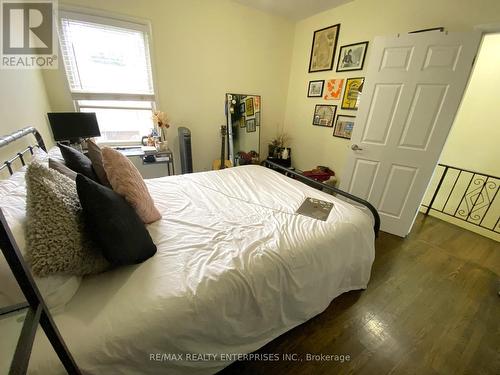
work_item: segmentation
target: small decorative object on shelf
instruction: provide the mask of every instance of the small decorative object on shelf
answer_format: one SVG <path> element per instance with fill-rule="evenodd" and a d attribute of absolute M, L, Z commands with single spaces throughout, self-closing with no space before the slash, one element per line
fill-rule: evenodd
<path fill-rule="evenodd" d="M 285 146 L 289 141 L 289 136 L 284 132 L 279 132 L 276 138 L 272 139 L 268 146 L 269 147 L 269 151 L 267 160 L 272 161 L 283 166 L 287 167 L 291 167 L 291 148 Z"/>
<path fill-rule="evenodd" d="M 269 142 L 268 156 L 277 158 L 281 154 L 282 150 L 288 142 L 289 140 L 289 136 L 284 132 L 280 132 L 276 137 Z"/>
<path fill-rule="evenodd" d="M 166 137 L 167 129 L 170 127 L 166 113 L 161 111 L 155 111 L 152 118 L 158 130 L 159 136 L 159 141 L 157 147 L 158 151 L 168 151 L 168 142 Z"/>

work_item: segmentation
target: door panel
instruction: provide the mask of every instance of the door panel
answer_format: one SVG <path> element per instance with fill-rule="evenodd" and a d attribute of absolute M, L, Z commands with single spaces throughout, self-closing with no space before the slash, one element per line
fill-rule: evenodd
<path fill-rule="evenodd" d="M 437 69 L 442 69 L 455 71 L 460 55 L 462 49 L 460 45 L 452 46 L 444 46 L 429 46 L 427 52 L 425 61 L 422 70 Z"/>
<path fill-rule="evenodd" d="M 370 160 L 358 159 L 353 173 L 351 193 L 357 196 L 366 200 L 369 198 L 373 184 L 375 178 L 378 170 L 379 162 Z"/>
<path fill-rule="evenodd" d="M 439 114 L 446 97 L 448 85 L 418 84 L 416 91 L 404 129 L 399 146 L 403 147 L 426 150 L 434 128 L 437 123 Z"/>
<path fill-rule="evenodd" d="M 400 70 L 407 71 L 409 67 L 410 62 L 413 51 L 413 47 L 398 47 L 396 48 L 385 48 L 383 54 L 382 60 L 381 62 L 379 71 L 390 70 L 392 71 L 396 70 Z"/>
<path fill-rule="evenodd" d="M 382 230 L 401 236 L 409 233 L 426 188 L 430 180 L 461 100 L 481 38 L 480 33 L 424 33 L 395 37 L 378 37 L 373 41 L 362 95 L 351 142 L 359 146 L 358 150 L 351 151 L 341 182 L 341 188 L 370 201 L 380 212 Z"/>
<path fill-rule="evenodd" d="M 379 206 L 379 212 L 396 218 L 400 218 L 404 207 L 408 198 L 409 191 L 413 184 L 418 171 L 417 168 L 399 165 L 392 165 Z"/>
<path fill-rule="evenodd" d="M 402 88 L 401 84 L 383 84 L 379 85 L 376 85 L 371 104 L 363 138 L 363 141 L 378 144 L 384 145 L 387 143 L 387 139 L 394 115 L 395 109 L 397 106 Z"/>

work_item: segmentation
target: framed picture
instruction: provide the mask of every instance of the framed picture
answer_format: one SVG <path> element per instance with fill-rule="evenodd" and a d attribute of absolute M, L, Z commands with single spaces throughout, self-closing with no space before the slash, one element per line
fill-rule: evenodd
<path fill-rule="evenodd" d="M 323 90 L 325 81 L 323 80 L 318 80 L 314 81 L 309 81 L 308 89 L 308 93 L 307 97 L 321 97 L 323 93 Z"/>
<path fill-rule="evenodd" d="M 333 127 L 333 123 L 337 109 L 337 105 L 326 105 L 320 104 L 315 106 L 313 121 L 313 125 L 329 127 Z"/>
<path fill-rule="evenodd" d="M 255 112 L 259 112 L 260 110 L 260 96 L 256 95 L 258 96 L 254 96 L 254 110 Z"/>
<path fill-rule="evenodd" d="M 323 98 L 326 100 L 340 100 L 344 79 L 331 79 L 327 81 L 325 94 Z"/>
<path fill-rule="evenodd" d="M 245 128 L 246 126 L 245 117 L 244 115 L 240 118 L 239 122 L 240 121 L 239 127 L 241 128 Z"/>
<path fill-rule="evenodd" d="M 364 41 L 366 42 L 362 42 L 343 46 L 340 48 L 339 57 L 337 63 L 337 72 L 362 70 L 368 46 L 368 41 Z"/>
<path fill-rule="evenodd" d="M 334 58 L 338 39 L 340 30 L 340 24 L 336 24 L 316 31 L 314 32 L 309 65 L 309 73 L 331 70 L 333 69 Z"/>
<path fill-rule="evenodd" d="M 240 114 L 243 115 L 245 114 L 245 102 L 242 101 L 240 104 Z"/>
<path fill-rule="evenodd" d="M 361 94 L 364 82 L 364 77 L 358 77 L 356 78 L 348 78 L 346 82 L 341 107 L 342 109 L 357 110 L 359 105 L 360 94 Z"/>
<path fill-rule="evenodd" d="M 245 113 L 246 117 L 250 117 L 254 115 L 254 102 L 253 97 L 250 96 L 245 99 Z"/>
<path fill-rule="evenodd" d="M 255 119 L 250 119 L 246 121 L 246 129 L 247 133 L 254 132 L 256 131 L 256 123 Z"/>
<path fill-rule="evenodd" d="M 345 115 L 338 114 L 337 117 L 335 126 L 333 134 L 333 136 L 342 138 L 351 139 L 355 116 Z"/>
<path fill-rule="evenodd" d="M 256 112 L 255 115 L 255 126 L 260 126 L 260 112 Z"/>

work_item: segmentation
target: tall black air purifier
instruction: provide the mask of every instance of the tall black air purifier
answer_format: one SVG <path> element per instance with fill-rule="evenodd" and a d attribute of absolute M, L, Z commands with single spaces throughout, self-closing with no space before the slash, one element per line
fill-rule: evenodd
<path fill-rule="evenodd" d="M 189 129 L 185 127 L 179 127 L 178 130 L 179 142 L 180 148 L 180 152 L 181 168 L 182 174 L 189 173 L 193 173 L 192 153 L 191 148 L 191 133 Z"/>

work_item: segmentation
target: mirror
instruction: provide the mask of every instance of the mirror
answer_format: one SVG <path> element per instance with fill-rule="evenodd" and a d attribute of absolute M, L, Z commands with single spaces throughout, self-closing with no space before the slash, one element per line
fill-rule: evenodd
<path fill-rule="evenodd" d="M 252 164 L 259 164 L 260 144 L 261 110 L 261 97 L 257 95 L 231 94 L 226 94 L 226 112 L 228 132 L 228 155 L 234 166 Z"/>

